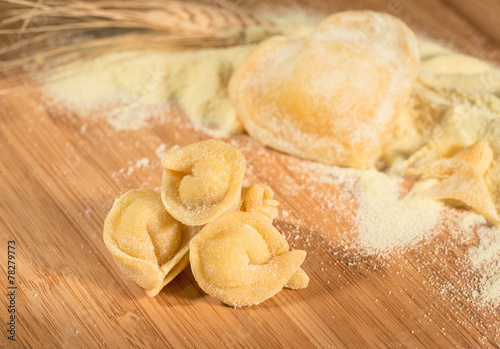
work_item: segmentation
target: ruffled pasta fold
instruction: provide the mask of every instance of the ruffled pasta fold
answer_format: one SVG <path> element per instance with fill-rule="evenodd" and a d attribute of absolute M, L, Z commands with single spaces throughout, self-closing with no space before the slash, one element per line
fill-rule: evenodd
<path fill-rule="evenodd" d="M 159 193 L 149 189 L 135 189 L 126 193 L 116 200 L 104 223 L 103 236 L 104 243 L 112 255 L 121 271 L 133 280 L 136 284 L 145 289 L 147 294 L 152 297 L 157 295 L 161 289 L 183 270 L 189 263 L 188 249 L 190 240 L 196 229 L 184 225 L 177 221 L 165 210 Z"/>
<path fill-rule="evenodd" d="M 205 226 L 190 242 L 190 262 L 194 277 L 202 289 L 208 294 L 221 300 L 226 304 L 233 306 L 249 306 L 258 304 L 270 298 L 280 291 L 285 286 L 292 288 L 303 288 L 307 286 L 309 279 L 301 267 L 307 252 L 299 250 L 290 250 L 288 244 L 281 234 L 260 214 L 244 212 L 226 213 Z"/>
<path fill-rule="evenodd" d="M 241 196 L 241 186 L 246 166 L 246 161 L 242 153 L 237 149 L 217 140 L 208 140 L 182 147 L 173 146 L 162 161 L 163 172 L 161 193 L 164 206 L 173 217 L 184 224 L 196 226 L 205 224 L 225 212 L 238 210 L 240 204 Z"/>
<path fill-rule="evenodd" d="M 250 187 L 242 189 L 242 201 L 240 211 L 247 212 L 258 213 L 263 215 L 267 219 L 271 222 L 278 216 L 278 208 L 279 202 L 273 199 L 274 194 L 272 189 L 268 186 L 264 184 L 257 184 Z"/>

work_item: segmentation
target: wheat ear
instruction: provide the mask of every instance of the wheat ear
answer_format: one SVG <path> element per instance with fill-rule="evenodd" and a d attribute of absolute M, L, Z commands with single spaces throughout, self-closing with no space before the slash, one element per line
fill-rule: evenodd
<path fill-rule="evenodd" d="M 51 1 L 11 0 L 2 0 L 3 5 L 7 8 L 0 17 L 0 34 L 12 41 L 0 49 L 0 66 L 3 70 L 50 61 L 63 62 L 85 56 L 123 49 L 155 49 L 169 47 L 188 47 L 225 46 L 243 43 L 249 41 L 247 35 L 249 28 L 262 27 L 273 33 L 273 23 L 235 5 L 226 0 L 216 0 L 212 6 L 190 2 L 152 0 L 146 2 L 123 0 L 72 1 L 62 4 Z"/>

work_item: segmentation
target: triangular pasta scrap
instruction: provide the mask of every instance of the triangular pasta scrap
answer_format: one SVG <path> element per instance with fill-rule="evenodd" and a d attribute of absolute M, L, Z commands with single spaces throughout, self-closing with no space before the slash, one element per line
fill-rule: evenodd
<path fill-rule="evenodd" d="M 426 191 L 426 195 L 434 199 L 451 200 L 456 200 L 474 209 L 481 214 L 492 223 L 496 224 L 500 223 L 500 219 L 497 212 L 490 193 L 483 177 L 491 165 L 494 155 L 492 149 L 486 141 L 480 140 L 469 146 L 457 149 L 455 146 L 442 146 L 441 154 L 446 154 L 451 157 L 434 160 L 414 168 L 409 168 L 408 173 L 436 178 L 440 178 L 441 181 Z"/>
<path fill-rule="evenodd" d="M 474 209 L 492 223 L 496 224 L 500 223 L 500 218 L 497 213 L 496 209 L 483 177 L 469 164 L 464 162 L 463 168 L 459 171 L 441 181 L 426 192 L 426 196 L 436 199 L 450 199 L 459 201 Z"/>
<path fill-rule="evenodd" d="M 457 172 L 459 172 L 468 164 L 464 161 L 453 158 L 448 159 L 442 159 L 433 161 L 411 170 L 410 174 L 421 175 L 425 175 L 429 177 L 438 178 L 445 178 Z"/>
<path fill-rule="evenodd" d="M 177 221 L 165 210 L 159 193 L 149 189 L 134 189 L 126 193 L 117 199 L 105 220 L 103 232 L 103 239 L 106 246 L 113 256 L 119 268 L 138 285 L 146 290 L 149 296 L 156 296 L 161 289 L 184 269 L 188 263 L 188 245 L 193 233 L 193 228 L 187 227 Z"/>
<path fill-rule="evenodd" d="M 455 171 L 453 168 L 460 164 L 451 162 L 449 164 L 441 163 L 438 165 L 434 164 L 435 160 L 453 159 L 465 161 L 473 165 L 480 174 L 484 175 L 492 163 L 494 155 L 489 143 L 483 140 L 480 140 L 469 146 L 465 146 L 462 144 L 446 141 L 432 142 L 422 148 L 416 152 L 406 161 L 407 173 L 412 174 L 426 174 L 430 176 L 434 176 L 445 175 Z M 440 171 L 439 167 L 443 168 Z"/>
<path fill-rule="evenodd" d="M 454 156 L 455 159 L 463 160 L 469 163 L 478 171 L 481 176 L 485 174 L 490 167 L 492 163 L 494 156 L 493 151 L 489 145 L 488 142 L 480 140 L 470 146 L 464 148 L 458 151 Z"/>

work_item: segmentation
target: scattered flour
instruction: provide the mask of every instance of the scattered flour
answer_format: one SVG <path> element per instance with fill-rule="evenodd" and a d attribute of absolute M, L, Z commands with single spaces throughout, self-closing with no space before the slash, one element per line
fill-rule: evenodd
<path fill-rule="evenodd" d="M 201 125 L 215 135 L 226 135 L 243 131 L 242 127 L 230 105 L 227 95 L 226 85 L 234 67 L 253 47 L 247 46 L 186 52 L 132 52 L 134 51 L 110 53 L 95 59 L 71 64 L 53 72 L 44 78 L 43 92 L 48 100 L 54 103 L 62 104 L 81 115 L 91 115 L 94 110 L 101 109 L 108 122 L 117 130 L 136 129 L 150 125 L 154 120 L 159 122 L 169 114 L 171 102 L 177 102 L 186 114 L 196 123 Z M 154 115 L 150 112 L 151 107 L 162 108 L 164 112 Z"/>
<path fill-rule="evenodd" d="M 480 293 L 483 299 L 489 302 L 495 306 L 500 306 L 500 228 L 487 228 L 483 226 L 480 226 L 477 231 L 479 239 L 479 244 L 476 246 L 468 249 L 468 254 L 469 260 L 473 267 L 480 272 L 481 277 L 480 284 Z"/>
<path fill-rule="evenodd" d="M 373 169 L 361 170 L 337 167 L 308 162 L 304 162 L 293 167 L 295 173 L 308 174 L 301 177 L 307 181 L 307 186 L 311 187 L 313 182 L 317 182 L 338 185 L 347 190 L 353 195 L 355 209 L 354 210 L 355 217 L 352 229 L 355 233 L 355 242 L 349 240 L 349 244 L 355 244 L 367 254 L 385 254 L 396 250 L 403 251 L 421 241 L 431 238 L 437 232 L 433 229 L 441 220 L 441 212 L 444 205 L 438 201 L 427 199 L 419 195 L 413 195 L 413 191 L 401 196 L 404 184 L 403 177 L 384 173 Z M 337 206 L 338 199 L 333 204 Z M 333 201 L 323 197 L 324 200 Z"/>
<path fill-rule="evenodd" d="M 435 227 L 441 223 L 443 204 L 417 196 L 411 191 L 403 195 L 404 180 L 401 174 L 403 160 L 431 141 L 450 141 L 468 145 L 479 139 L 487 139 L 495 153 L 494 163 L 487 174 L 487 183 L 500 210 L 500 71 L 489 64 L 474 58 L 456 53 L 435 43 L 421 39 L 421 67 L 418 80 L 405 109 L 399 117 L 397 130 L 390 140 L 384 152 L 384 160 L 393 175 L 372 170 L 357 170 L 334 167 L 298 160 L 288 168 L 304 183 L 301 187 L 291 179 L 279 183 L 291 197 L 316 182 L 343 187 L 338 197 L 328 197 L 320 190 L 311 190 L 311 197 L 320 201 L 319 208 L 328 211 L 335 210 L 355 213 L 352 228 L 356 239 L 352 243 L 368 254 L 382 254 L 396 250 L 402 251 L 434 236 Z M 123 52 L 111 53 L 92 60 L 71 64 L 43 77 L 42 91 L 49 100 L 62 104 L 81 115 L 91 115 L 96 110 L 117 130 L 145 127 L 168 116 L 171 102 L 176 102 L 193 122 L 201 125 L 212 136 L 225 136 L 244 131 L 227 97 L 227 83 L 234 69 L 255 46 L 249 45 L 235 47 L 184 52 Z M 459 215 L 457 223 L 460 229 L 476 231 L 480 244 L 468 249 L 467 257 L 472 267 L 481 272 L 480 293 L 483 299 L 497 306 L 500 302 L 500 229 L 486 226 L 483 218 L 473 213 Z M 302 35 L 307 33 L 317 21 L 303 18 L 287 22 L 285 17 L 279 17 L 278 25 L 285 34 Z M 149 159 L 143 158 L 113 174 L 131 175 L 135 169 L 149 165 Z M 157 158 L 163 158 L 169 146 L 161 143 L 155 150 Z M 288 219 L 293 218 L 286 210 L 281 215 Z M 151 107 L 159 108 L 159 112 L 151 114 Z"/>
<path fill-rule="evenodd" d="M 40 78 L 42 85 L 42 92 L 46 97 L 48 103 L 62 104 L 81 115 L 91 115 L 93 111 L 100 110 L 99 117 L 103 116 L 117 130 L 136 129 L 150 125 L 156 121 L 161 122 L 168 114 L 171 103 L 176 102 L 191 120 L 202 127 L 205 132 L 213 136 L 225 136 L 243 132 L 243 127 L 229 101 L 227 91 L 227 84 L 235 67 L 242 61 L 255 46 L 255 43 L 233 47 L 193 50 L 135 51 L 113 52 L 91 59 L 76 62 L 59 68 Z M 305 35 L 313 29 L 319 18 L 299 12 L 293 12 L 269 17 L 276 23 L 275 33 L 294 37 Z M 163 108 L 163 112 L 151 113 L 151 106 Z M 256 27 L 254 35 L 267 36 Z"/>
<path fill-rule="evenodd" d="M 170 147 L 167 144 L 163 143 L 162 143 L 156 148 L 155 153 L 156 155 L 160 160 L 163 159 L 166 155 Z"/>
<path fill-rule="evenodd" d="M 416 195 L 407 195 L 400 199 L 400 195 L 402 179 L 393 177 L 371 170 L 362 172 L 360 177 L 358 198 L 359 202 L 357 218 L 360 243 L 367 249 L 373 249 L 377 251 L 387 251 L 398 247 L 411 245 L 431 236 L 433 227 L 439 222 L 441 209 L 443 205 L 439 202 Z"/>
<path fill-rule="evenodd" d="M 139 159 L 134 162 L 130 162 L 128 167 L 126 168 L 122 168 L 116 172 L 115 171 L 112 175 L 115 177 L 120 174 L 124 175 L 129 176 L 134 173 L 135 169 L 141 168 L 145 168 L 149 167 L 151 161 L 147 158 L 142 158 L 140 159 Z"/>

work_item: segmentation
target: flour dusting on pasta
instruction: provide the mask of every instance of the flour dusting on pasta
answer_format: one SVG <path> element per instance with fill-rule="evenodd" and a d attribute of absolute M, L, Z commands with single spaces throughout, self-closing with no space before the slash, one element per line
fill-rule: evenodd
<path fill-rule="evenodd" d="M 446 141 L 468 146 L 480 140 L 487 141 L 495 154 L 491 166 L 484 177 L 498 212 L 500 208 L 500 70 L 487 62 L 455 52 L 438 44 L 420 38 L 420 71 L 408 101 L 395 121 L 395 128 L 383 150 L 379 169 L 385 169 L 386 173 L 373 170 L 355 170 L 324 165 L 290 158 L 287 167 L 297 180 L 284 176 L 282 181 L 272 182 L 272 187 L 292 198 L 304 191 L 310 194 L 310 200 L 317 205 L 313 214 L 335 216 L 342 220 L 341 228 L 308 226 L 328 238 L 344 234 L 343 246 L 356 249 L 365 254 L 383 256 L 395 252 L 402 252 L 432 240 L 438 233 L 438 227 L 443 225 L 447 210 L 443 203 L 415 195 L 416 190 L 435 184 L 434 180 L 420 182 L 410 193 L 405 188 L 407 178 L 402 177 L 405 159 L 431 142 Z M 97 109 L 116 130 L 133 130 L 164 122 L 172 110 L 172 103 L 177 103 L 189 119 L 211 135 L 226 136 L 242 132 L 243 127 L 228 99 L 227 84 L 234 70 L 254 48 L 251 44 L 236 47 L 185 52 L 127 52 L 115 53 L 67 66 L 42 78 L 42 91 L 50 105 L 61 105 L 88 117 Z M 477 233 L 479 245 L 468 248 L 466 259 L 480 275 L 480 293 L 482 298 L 495 305 L 500 305 L 499 229 L 490 227 L 476 212 L 461 212 L 449 230 L 470 234 Z M 311 31 L 319 19 L 305 16 L 288 23 L 285 17 L 274 18 L 288 36 L 301 36 Z M 263 154 L 262 163 L 275 161 L 270 152 L 251 140 L 240 149 L 247 155 Z M 281 220 L 292 222 L 296 219 L 291 209 L 281 210 Z M 156 148 L 157 157 L 164 157 L 170 144 Z M 275 173 L 266 174 L 266 168 L 254 169 L 261 176 L 277 177 Z M 303 225 L 308 225 L 307 217 L 312 212 L 299 212 Z M 270 217 L 275 217 L 273 205 Z M 245 178 L 245 185 L 251 183 Z"/>

